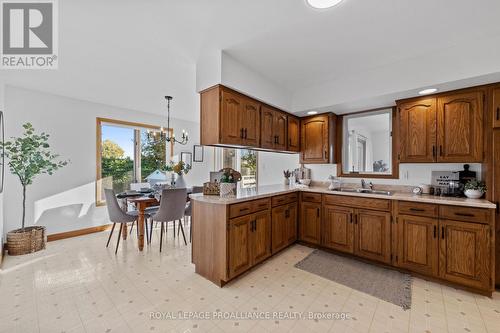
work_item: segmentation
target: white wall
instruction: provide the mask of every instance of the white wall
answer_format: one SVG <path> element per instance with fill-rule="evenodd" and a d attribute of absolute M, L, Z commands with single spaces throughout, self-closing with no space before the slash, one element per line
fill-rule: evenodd
<path fill-rule="evenodd" d="M 6 137 L 17 136 L 22 133 L 21 125 L 26 122 L 31 122 L 37 131 L 45 131 L 51 135 L 50 141 L 53 151 L 59 153 L 63 159 L 71 160 L 69 165 L 59 170 L 52 176 L 42 175 L 35 179 L 34 184 L 28 188 L 27 209 L 27 225 L 36 224 L 45 225 L 49 234 L 101 225 L 108 223 L 106 207 L 95 207 L 96 149 L 96 117 L 102 117 L 158 125 L 166 123 L 165 117 L 78 100 L 9 86 L 6 86 L 5 93 Z M 20 228 L 21 204 L 21 188 L 16 177 L 6 172 L 6 188 L 4 197 L 5 209 L 5 230 Z M 188 184 L 200 184 L 208 179 L 208 171 L 213 165 L 211 149 L 206 148 L 204 163 L 194 163 L 193 170 L 185 177 Z M 184 127 L 190 134 L 190 143 L 186 146 L 175 145 L 174 153 L 177 157 L 182 150 L 192 152 L 192 144 L 199 144 L 199 123 L 172 120 L 172 127 L 179 132 Z"/>
<path fill-rule="evenodd" d="M 400 164 L 399 174 L 399 179 L 377 179 L 363 178 L 366 180 L 371 181 L 375 184 L 405 185 L 412 186 L 417 186 L 420 184 L 431 184 L 431 171 L 458 171 L 463 170 L 463 164 L 455 163 L 423 163 L 421 164 Z M 327 181 L 328 175 L 336 175 L 337 169 L 341 165 L 304 165 L 311 169 L 311 178 L 315 181 Z M 473 163 L 469 165 L 471 171 L 476 171 L 479 179 L 481 175 L 481 164 Z M 361 178 L 343 178 L 344 182 L 351 183 L 359 183 Z"/>
<path fill-rule="evenodd" d="M 248 95 L 252 97 L 284 110 L 291 110 L 291 92 L 279 86 L 267 78 L 262 76 L 222 51 L 221 83 L 225 85 Z"/>
<path fill-rule="evenodd" d="M 259 185 L 264 185 L 279 184 L 283 183 L 284 178 L 283 173 L 284 170 L 289 170 L 291 171 L 299 166 L 299 154 L 289 154 L 279 153 L 263 152 L 259 152 L 258 169 L 258 179 Z"/>

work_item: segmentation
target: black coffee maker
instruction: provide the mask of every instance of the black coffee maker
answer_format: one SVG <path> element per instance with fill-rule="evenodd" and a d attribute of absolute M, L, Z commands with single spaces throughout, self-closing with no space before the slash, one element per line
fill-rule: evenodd
<path fill-rule="evenodd" d="M 459 172 L 459 180 L 458 184 L 450 184 L 449 192 L 450 191 L 454 192 L 449 194 L 451 195 L 458 196 L 464 196 L 464 187 L 467 182 L 471 180 L 476 180 L 476 172 L 474 171 L 470 171 L 469 168 L 470 168 L 469 164 L 464 164 L 463 166 L 464 170 L 460 171 Z M 452 191 L 452 187 L 453 185 L 453 189 Z"/>

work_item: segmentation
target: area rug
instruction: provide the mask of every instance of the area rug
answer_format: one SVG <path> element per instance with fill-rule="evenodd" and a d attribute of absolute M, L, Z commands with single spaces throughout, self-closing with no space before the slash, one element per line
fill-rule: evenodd
<path fill-rule="evenodd" d="M 412 279 L 411 275 L 365 263 L 357 260 L 333 254 L 319 250 L 315 250 L 305 258 L 296 264 L 295 267 L 349 287 L 402 307 L 406 310 L 411 308 L 411 295 Z"/>

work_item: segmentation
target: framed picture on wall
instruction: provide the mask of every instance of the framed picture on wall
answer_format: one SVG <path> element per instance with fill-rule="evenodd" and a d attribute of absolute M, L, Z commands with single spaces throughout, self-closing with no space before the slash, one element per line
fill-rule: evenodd
<path fill-rule="evenodd" d="M 187 165 L 193 166 L 192 165 L 192 153 L 190 152 L 181 152 L 181 161 L 182 161 Z"/>
<path fill-rule="evenodd" d="M 193 161 L 196 162 L 203 162 L 204 154 L 204 147 L 201 145 L 194 145 L 193 148 Z"/>
<path fill-rule="evenodd" d="M 3 145 L 4 143 L 4 118 L 3 113 L 4 112 L 0 111 L 0 193 L 4 192 L 3 191 L 4 184 L 4 180 L 5 162 Z"/>

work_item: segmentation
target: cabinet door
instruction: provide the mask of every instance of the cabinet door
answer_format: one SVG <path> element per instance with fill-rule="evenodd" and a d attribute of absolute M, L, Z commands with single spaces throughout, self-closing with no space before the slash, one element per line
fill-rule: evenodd
<path fill-rule="evenodd" d="M 303 119 L 301 127 L 301 163 L 328 163 L 329 149 L 328 135 L 329 131 L 328 125 L 328 116 L 324 116 L 317 116 Z"/>
<path fill-rule="evenodd" d="M 243 109 L 242 101 L 242 97 L 234 93 L 224 90 L 222 92 L 221 119 L 221 142 L 225 144 L 232 144 L 243 145 L 243 128 L 241 125 L 242 107 Z"/>
<path fill-rule="evenodd" d="M 398 105 L 400 121 L 400 147 L 401 149 L 400 162 L 404 163 L 427 162 L 435 162 L 437 150 L 436 143 L 436 98 L 429 98 Z"/>
<path fill-rule="evenodd" d="M 493 91 L 493 127 L 500 127 L 500 88 L 495 88 Z"/>
<path fill-rule="evenodd" d="M 252 242 L 251 249 L 252 247 L 252 264 L 256 264 L 268 258 L 271 254 L 271 218 L 270 214 L 268 210 L 253 214 Z"/>
<path fill-rule="evenodd" d="M 500 129 L 493 130 L 493 165 L 494 163 L 493 171 L 493 199 L 497 206 L 495 217 L 496 221 L 496 240 L 495 244 L 496 248 L 496 272 L 495 277 L 496 281 L 495 285 L 500 285 Z"/>
<path fill-rule="evenodd" d="M 251 255 L 251 223 L 253 216 L 251 215 L 248 215 L 230 220 L 229 237 L 229 276 L 233 277 L 250 268 L 252 260 Z"/>
<path fill-rule="evenodd" d="M 321 203 L 301 202 L 300 231 L 300 240 L 310 243 L 315 244 L 320 244 L 321 226 Z"/>
<path fill-rule="evenodd" d="M 272 149 L 274 148 L 275 141 L 273 128 L 274 114 L 274 110 L 267 106 L 263 105 L 261 109 L 261 148 Z"/>
<path fill-rule="evenodd" d="M 283 113 L 275 110 L 273 121 L 273 128 L 274 132 L 275 142 L 274 148 L 277 150 L 286 150 L 287 142 L 287 116 Z"/>
<path fill-rule="evenodd" d="M 281 205 L 283 206 L 274 207 L 272 210 L 272 253 L 277 252 L 282 249 L 287 245 L 286 240 L 286 217 L 287 205 Z"/>
<path fill-rule="evenodd" d="M 288 130 L 287 136 L 288 134 L 288 144 L 287 149 L 288 151 L 299 152 L 300 150 L 300 122 L 298 118 L 292 116 L 288 116 L 288 120 L 287 124 Z"/>
<path fill-rule="evenodd" d="M 248 146 L 259 147 L 260 129 L 260 103 L 248 98 L 244 98 L 241 121 L 241 126 L 244 130 L 244 144 Z"/>
<path fill-rule="evenodd" d="M 331 249 L 349 253 L 354 253 L 354 226 L 353 219 L 354 209 L 344 207 L 327 205 L 324 207 L 322 233 L 323 234 L 322 241 L 322 245 Z"/>
<path fill-rule="evenodd" d="M 366 210 L 357 210 L 354 215 L 355 229 L 355 254 L 366 258 L 388 263 L 390 263 L 390 228 L 391 214 L 387 212 L 382 212 Z"/>
<path fill-rule="evenodd" d="M 399 251 L 397 261 L 397 265 L 404 268 L 427 275 L 438 276 L 438 220 L 434 218 L 423 217 L 419 216 L 399 215 L 397 223 L 398 230 L 397 235 L 399 244 L 398 245 Z"/>
<path fill-rule="evenodd" d="M 439 270 L 440 276 L 446 280 L 481 289 L 488 289 L 491 275 L 490 270 L 491 263 L 489 249 L 490 249 L 489 226 L 481 224 L 447 220 L 439 220 L 440 231 L 439 248 L 440 250 L 439 261 Z"/>
<path fill-rule="evenodd" d="M 294 243 L 297 239 L 297 203 L 292 203 L 288 205 L 287 213 L 286 211 L 285 215 L 287 220 L 286 223 L 286 244 L 288 245 Z"/>
<path fill-rule="evenodd" d="M 452 94 L 438 98 L 437 106 L 438 112 L 438 162 L 481 162 L 483 159 L 483 91 L 472 92 L 459 94 Z"/>

